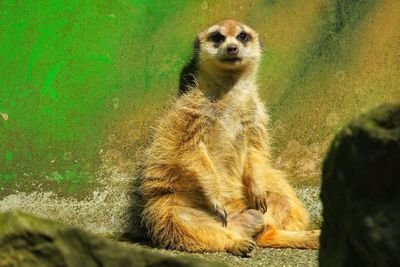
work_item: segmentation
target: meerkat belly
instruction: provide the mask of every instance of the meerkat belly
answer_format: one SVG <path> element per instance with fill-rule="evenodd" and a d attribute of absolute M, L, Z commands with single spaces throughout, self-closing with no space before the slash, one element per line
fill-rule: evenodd
<path fill-rule="evenodd" d="M 220 184 L 226 201 L 230 201 L 243 198 L 243 183 L 242 179 L 245 161 L 247 154 L 246 142 L 244 137 L 243 128 L 239 115 L 233 110 L 220 117 L 212 130 L 211 129 L 209 144 L 210 155 L 215 167 L 220 175 Z"/>

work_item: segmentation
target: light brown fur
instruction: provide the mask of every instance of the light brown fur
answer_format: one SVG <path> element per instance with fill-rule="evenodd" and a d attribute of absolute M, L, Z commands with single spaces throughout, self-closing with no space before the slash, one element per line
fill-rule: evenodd
<path fill-rule="evenodd" d="M 271 160 L 270 139 L 268 132 L 268 116 L 257 92 L 256 75 L 261 54 L 260 44 L 257 33 L 245 25 L 235 21 L 229 20 L 213 26 L 199 34 L 198 69 L 195 86 L 176 100 L 172 107 L 161 120 L 156 130 L 152 144 L 146 151 L 144 165 L 144 178 L 141 188 L 145 201 L 143 220 L 153 240 L 160 246 L 187 251 L 227 251 L 236 255 L 247 255 L 255 246 L 268 247 L 318 248 L 319 231 L 306 231 L 309 216 L 281 172 L 273 168 Z M 225 37 L 224 42 L 217 44 L 210 39 L 210 34 L 217 31 Z M 227 47 L 231 44 L 237 45 L 239 53 L 233 56 L 227 55 Z M 244 30 L 251 38 L 243 43 L 237 37 Z M 233 58 L 241 59 L 236 61 L 224 62 L 224 58 Z"/>

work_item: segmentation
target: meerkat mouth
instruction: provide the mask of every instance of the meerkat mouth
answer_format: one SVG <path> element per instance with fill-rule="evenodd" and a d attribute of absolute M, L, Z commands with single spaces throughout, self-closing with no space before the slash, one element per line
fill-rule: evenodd
<path fill-rule="evenodd" d="M 233 57 L 229 58 L 223 58 L 222 57 L 221 62 L 228 63 L 232 63 L 241 62 L 242 60 L 242 58 L 236 57 Z"/>

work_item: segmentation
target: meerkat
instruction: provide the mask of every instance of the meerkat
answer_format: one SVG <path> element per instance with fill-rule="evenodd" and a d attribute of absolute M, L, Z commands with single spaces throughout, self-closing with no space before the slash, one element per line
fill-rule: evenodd
<path fill-rule="evenodd" d="M 256 247 L 304 248 L 315 249 L 319 248 L 319 231 L 307 231 L 308 215 L 292 188 L 285 179 L 283 173 L 275 169 L 272 164 L 268 124 L 269 118 L 265 108 L 258 95 L 256 76 L 262 52 L 258 34 L 248 26 L 237 21 L 227 20 L 212 26 L 198 35 L 195 47 L 196 60 L 194 64 L 196 70 L 187 88 L 181 88 L 180 95 L 169 110 L 164 114 L 155 130 L 152 142 L 146 151 L 143 163 L 143 179 L 140 190 L 144 199 L 142 218 L 150 236 L 155 243 L 162 247 L 193 252 L 207 251 L 211 252 L 224 251 L 237 255 L 246 256 Z"/>

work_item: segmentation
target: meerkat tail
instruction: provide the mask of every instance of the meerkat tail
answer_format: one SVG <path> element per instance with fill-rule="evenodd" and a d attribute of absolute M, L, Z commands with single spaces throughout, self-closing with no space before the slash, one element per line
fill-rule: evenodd
<path fill-rule="evenodd" d="M 288 248 L 311 249 L 319 249 L 319 242 L 320 230 L 304 231 L 290 231 L 277 229 L 274 227 L 269 227 L 256 237 L 256 243 L 259 247 L 282 248 Z"/>

